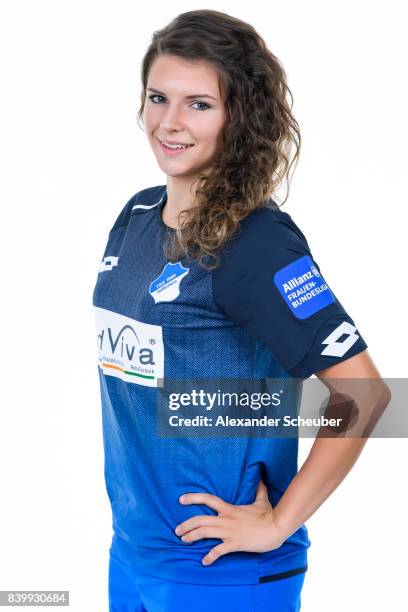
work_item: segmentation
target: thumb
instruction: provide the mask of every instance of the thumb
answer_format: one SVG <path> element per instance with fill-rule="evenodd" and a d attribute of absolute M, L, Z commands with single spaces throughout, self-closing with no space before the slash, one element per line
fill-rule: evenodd
<path fill-rule="evenodd" d="M 268 493 L 267 488 L 265 484 L 261 478 L 257 488 L 255 502 L 264 501 L 268 501 Z"/>

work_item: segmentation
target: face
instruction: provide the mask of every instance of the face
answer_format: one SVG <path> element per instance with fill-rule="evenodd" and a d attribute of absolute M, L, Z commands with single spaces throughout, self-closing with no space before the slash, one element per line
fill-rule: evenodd
<path fill-rule="evenodd" d="M 143 114 L 143 119 L 148 139 L 162 172 L 169 176 L 197 176 L 210 170 L 212 161 L 217 157 L 222 147 L 222 133 L 228 114 L 218 86 L 217 70 L 209 63 L 199 60 L 190 60 L 167 54 L 157 56 L 151 66 L 146 89 L 146 98 Z M 178 143 L 189 146 L 179 149 L 169 149 L 159 142 Z"/>

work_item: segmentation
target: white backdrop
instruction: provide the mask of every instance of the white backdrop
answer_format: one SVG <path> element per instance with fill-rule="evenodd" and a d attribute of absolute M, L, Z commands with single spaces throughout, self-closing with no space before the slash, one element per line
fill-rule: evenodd
<path fill-rule="evenodd" d="M 140 64 L 151 35 L 179 13 L 198 8 L 214 8 L 251 22 L 284 65 L 294 100 L 294 113 L 302 130 L 303 146 L 285 209 L 303 231 L 327 281 L 363 334 L 375 363 L 384 377 L 407 377 L 406 282 L 407 130 L 406 29 L 403 3 L 362 1 L 225 2 L 157 1 L 141 7 L 136 1 L 12 1 L 0 3 L 1 91 L 1 242 L 2 246 L 1 405 L 0 454 L 2 500 L 0 507 L 0 589 L 69 589 L 72 611 L 107 611 L 108 548 L 111 536 L 111 516 L 103 476 L 103 451 L 93 314 L 90 301 L 109 228 L 131 195 L 145 187 L 166 183 L 135 117 L 140 97 Z M 405 484 L 407 440 L 371 439 L 345 481 L 307 523 L 310 538 L 309 567 L 302 595 L 302 612 L 325 612 L 402 610 L 405 604 L 407 495 Z M 313 440 L 301 440 L 300 465 L 305 459 Z"/>

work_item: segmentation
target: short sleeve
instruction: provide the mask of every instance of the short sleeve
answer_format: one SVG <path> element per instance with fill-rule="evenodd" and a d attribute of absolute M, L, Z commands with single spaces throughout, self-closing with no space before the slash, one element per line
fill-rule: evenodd
<path fill-rule="evenodd" d="M 222 252 L 220 266 L 213 271 L 213 296 L 215 304 L 230 319 L 244 328 L 257 339 L 266 344 L 282 367 L 292 376 L 298 378 L 307 378 L 314 373 L 347 359 L 366 349 L 367 345 L 351 318 L 326 282 L 318 264 L 314 259 L 305 236 L 287 212 L 267 207 L 254 212 L 243 221 L 237 235 L 229 242 Z"/>

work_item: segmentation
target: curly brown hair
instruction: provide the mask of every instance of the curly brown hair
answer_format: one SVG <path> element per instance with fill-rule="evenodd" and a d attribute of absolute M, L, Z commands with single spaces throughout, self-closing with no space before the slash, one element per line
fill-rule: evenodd
<path fill-rule="evenodd" d="M 220 91 L 224 96 L 228 117 L 223 133 L 223 150 L 214 162 L 210 174 L 198 177 L 194 198 L 193 207 L 180 212 L 179 219 L 183 216 L 182 228 L 169 233 L 170 241 L 165 246 L 165 252 L 169 259 L 175 261 L 183 257 L 196 259 L 205 269 L 214 269 L 218 264 L 218 252 L 237 232 L 241 220 L 257 209 L 268 205 L 268 200 L 286 177 L 287 194 L 281 205 L 285 203 L 289 194 L 289 174 L 293 163 L 297 164 L 301 142 L 299 126 L 292 113 L 293 97 L 287 83 L 286 73 L 278 59 L 267 47 L 263 39 L 250 24 L 224 13 L 213 10 L 195 10 L 180 14 L 165 27 L 153 33 L 152 40 L 143 60 L 141 73 L 142 83 L 141 105 L 137 115 L 138 125 L 142 118 L 146 96 L 146 89 L 150 67 L 159 54 L 171 54 L 182 58 L 207 61 L 215 67 L 218 74 Z M 296 151 L 291 160 L 293 145 Z M 287 99 L 289 93 L 290 106 Z"/>

